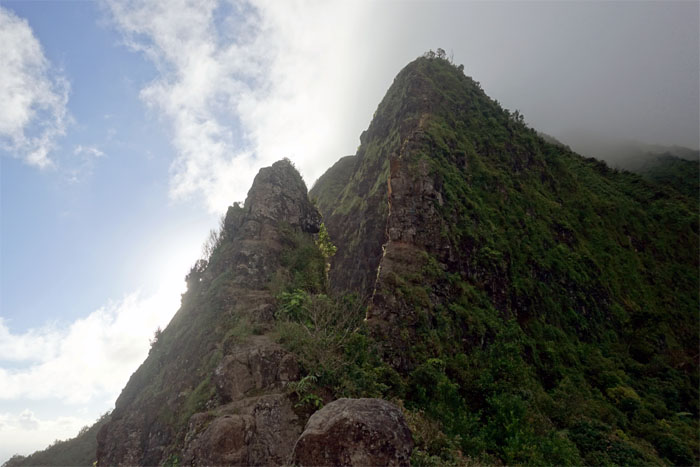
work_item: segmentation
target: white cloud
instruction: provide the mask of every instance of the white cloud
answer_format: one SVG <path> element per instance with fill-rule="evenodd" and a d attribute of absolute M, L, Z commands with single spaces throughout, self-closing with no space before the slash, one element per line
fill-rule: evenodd
<path fill-rule="evenodd" d="M 3 441 L 0 445 L 0 465 L 15 454 L 27 455 L 39 449 L 43 449 L 56 440 L 63 440 L 76 436 L 82 427 L 90 425 L 95 422 L 95 418 L 81 418 L 73 416 L 64 416 L 51 419 L 42 419 L 36 416 L 34 412 L 28 409 L 24 409 L 19 412 L 0 413 L 0 437 Z"/>
<path fill-rule="evenodd" d="M 30 399 L 35 400 L 57 400 L 69 404 L 87 404 L 99 399 L 113 401 L 132 373 L 145 358 L 149 349 L 149 340 L 158 326 L 165 327 L 178 307 L 184 281 L 172 280 L 153 295 L 144 298 L 136 292 L 117 302 L 109 304 L 64 328 L 51 326 L 18 334 L 11 333 L 4 321 L 0 320 L 0 384 L 0 400 Z M 12 362 L 30 362 L 23 365 L 6 365 Z"/>
<path fill-rule="evenodd" d="M 104 157 L 105 153 L 95 146 L 91 146 L 77 145 L 74 149 L 74 154 L 78 156 L 82 156 L 85 158 L 97 158 Z"/>
<path fill-rule="evenodd" d="M 50 358 L 56 354 L 60 340 L 60 335 L 54 330 L 48 327 L 43 329 L 37 330 L 32 329 L 20 336 L 11 334 L 11 333 L 3 318 L 0 316 L 0 362 L 42 361 Z"/>
<path fill-rule="evenodd" d="M 84 145 L 80 144 L 73 147 L 73 158 L 64 158 L 60 168 L 65 177 L 69 183 L 79 183 L 92 175 L 96 160 L 102 158 L 106 157 L 106 154 L 96 146 L 92 145 Z"/>
<path fill-rule="evenodd" d="M 39 426 L 39 422 L 32 411 L 28 409 L 24 409 L 20 414 L 17 420 L 17 425 L 22 429 L 28 431 L 37 430 Z"/>
<path fill-rule="evenodd" d="M 141 90 L 141 99 L 171 125 L 177 157 L 171 168 L 171 195 L 175 198 L 202 195 L 211 211 L 221 211 L 235 199 L 242 199 L 258 168 L 283 157 L 290 157 L 307 177 L 313 180 L 336 159 L 354 151 L 360 133 L 372 111 L 359 115 L 359 125 L 342 125 L 357 114 L 357 99 L 348 89 L 352 86 L 350 68 L 362 67 L 361 63 L 348 63 L 349 49 L 363 47 L 363 40 L 355 28 L 367 10 L 363 2 L 277 2 L 265 1 L 241 2 L 185 0 L 174 2 L 158 2 L 134 0 L 111 0 L 108 4 L 115 23 L 130 47 L 141 52 L 156 65 L 160 75 Z"/>
<path fill-rule="evenodd" d="M 180 305 L 180 298 L 185 289 L 184 274 L 189 268 L 197 254 L 197 246 L 187 242 L 184 246 L 171 239 L 161 253 L 149 259 L 160 266 L 148 273 L 160 278 L 160 286 L 152 293 L 130 293 L 120 300 L 111 302 L 69 324 L 47 323 L 40 328 L 18 332 L 12 330 L 12 322 L 0 317 L 0 465 L 13 454 L 19 453 L 25 455 L 45 447 L 54 440 L 74 437 L 81 427 L 92 424 L 100 414 L 110 409 L 131 375 L 146 358 L 154 332 L 158 327 L 165 328 Z"/>
<path fill-rule="evenodd" d="M 65 129 L 68 118 L 66 107 L 69 89 L 69 84 L 63 75 L 53 69 L 44 55 L 40 44 L 27 22 L 0 6 L 0 69 L 0 100 L 2 107 L 0 114 L 0 148 L 15 157 L 22 158 L 26 163 L 41 168 L 52 167 L 53 162 L 49 156 L 56 143 L 56 139 L 65 133 Z"/>

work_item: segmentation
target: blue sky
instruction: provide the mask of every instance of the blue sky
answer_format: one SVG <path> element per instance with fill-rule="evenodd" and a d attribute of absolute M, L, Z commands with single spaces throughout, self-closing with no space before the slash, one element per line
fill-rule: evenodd
<path fill-rule="evenodd" d="M 211 0 L 22 1 L 0 1 L 0 89 L 0 381 L 0 463 L 15 452 L 26 454 L 60 438 L 68 438 L 112 407 L 116 396 L 148 351 L 148 338 L 176 312 L 188 267 L 199 257 L 201 245 L 228 205 L 243 199 L 257 169 L 285 156 L 295 161 L 309 185 L 339 157 L 353 153 L 383 94 L 402 66 L 427 50 L 442 47 L 507 108 L 521 110 L 531 125 L 555 136 L 576 130 L 653 143 L 698 147 L 698 2 L 542 3 L 510 2 L 301 2 Z"/>
<path fill-rule="evenodd" d="M 147 116 L 138 97 L 138 86 L 154 78 L 155 70 L 138 55 L 121 46 L 119 34 L 104 25 L 99 5 L 87 2 L 15 2 L 4 4 L 18 15 L 28 20 L 47 57 L 69 77 L 71 87 L 68 107 L 73 119 L 52 155 L 62 166 L 40 172 L 17 158 L 2 158 L 2 315 L 18 331 L 27 330 L 50 316 L 54 319 L 70 321 L 103 304 L 105 297 L 117 297 L 125 291 L 143 287 L 151 288 L 155 271 L 148 264 L 163 257 L 162 240 L 175 232 L 182 234 L 183 226 L 212 224 L 211 216 L 193 204 L 182 203 L 176 206 L 168 200 L 167 173 L 173 150 L 168 144 L 167 135 L 158 121 Z M 96 148 L 105 154 L 84 166 L 74 152 L 79 145 Z M 48 309 L 62 310 L 53 316 Z"/>

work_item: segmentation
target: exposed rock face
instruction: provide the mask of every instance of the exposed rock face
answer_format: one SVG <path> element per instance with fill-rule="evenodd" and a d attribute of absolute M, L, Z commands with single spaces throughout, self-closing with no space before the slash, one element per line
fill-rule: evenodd
<path fill-rule="evenodd" d="M 373 294 L 367 314 L 367 320 L 379 342 L 388 348 L 399 349 L 407 345 L 396 331 L 399 325 L 408 331 L 409 335 L 403 337 L 404 341 L 412 340 L 412 328 L 416 321 L 414 303 L 403 303 L 404 294 L 398 292 L 396 278 L 414 278 L 422 284 L 429 283 L 430 279 L 423 272 L 428 254 L 439 259 L 442 268 L 453 261 L 450 243 L 442 233 L 448 229 L 438 207 L 443 205 L 443 198 L 436 186 L 435 175 L 430 167 L 428 159 L 416 157 L 425 143 L 422 128 L 428 117 L 424 115 L 417 123 L 398 152 L 390 159 L 390 172 L 387 184 L 387 193 L 389 209 L 386 226 L 386 242 L 383 247 L 383 254 L 379 264 Z M 405 369 L 411 366 L 404 352 L 395 352 L 384 356 L 396 367 Z M 439 303 L 441 298 L 433 296 L 430 302 Z M 439 285 L 433 284 L 433 292 L 439 290 Z M 415 300 L 415 296 L 408 299 Z"/>
<path fill-rule="evenodd" d="M 406 142 L 411 140 L 423 123 L 419 117 L 428 113 L 435 104 L 441 102 L 441 97 L 427 78 L 411 67 L 407 67 L 396 77 L 395 82 L 406 82 L 405 87 L 393 85 L 378 107 L 370 126 L 361 136 L 361 144 L 355 157 L 342 160 L 321 177 L 310 193 L 312 197 L 319 197 L 319 205 L 330 235 L 338 249 L 333 259 L 330 274 L 331 288 L 341 291 L 352 291 L 369 298 L 373 293 L 378 268 L 383 256 L 383 246 L 387 241 L 387 223 L 389 212 L 387 185 L 389 178 L 395 176 L 395 168 L 390 167 L 390 161 L 404 159 L 403 155 L 412 151 L 406 147 Z M 347 185 L 341 188 L 329 186 L 344 179 Z M 395 223 L 401 216 L 395 216 Z"/>
<path fill-rule="evenodd" d="M 189 465 L 258 465 L 281 464 L 288 460 L 290 448 L 300 434 L 303 421 L 298 419 L 284 390 L 286 384 L 299 378 L 299 370 L 295 358 L 267 336 L 252 336 L 246 341 L 232 349 L 217 366 L 212 377 L 219 400 L 226 403 L 211 411 L 195 414 L 190 418 L 183 451 L 183 461 Z"/>
<path fill-rule="evenodd" d="M 443 232 L 451 230 L 439 208 L 444 205 L 441 187 L 431 163 L 430 150 L 432 143 L 426 136 L 425 127 L 430 124 L 434 107 L 442 105 L 444 100 L 429 77 L 408 66 L 395 79 L 403 84 L 391 88 L 375 113 L 375 117 L 361 139 L 361 145 L 355 158 L 342 159 L 320 178 L 310 195 L 322 198 L 318 202 L 330 234 L 338 249 L 331 268 L 331 286 L 337 290 L 360 290 L 368 299 L 367 319 L 375 337 L 388 349 L 395 350 L 383 356 L 396 368 L 411 369 L 405 352 L 395 351 L 405 347 L 412 338 L 412 329 L 416 321 L 414 303 L 406 303 L 405 296 L 397 290 L 396 278 L 415 278 L 423 285 L 428 278 L 422 273 L 428 254 L 438 259 L 444 266 L 454 261 L 452 247 Z M 344 180 L 347 185 L 341 189 L 334 185 Z M 397 332 L 397 324 L 409 334 Z"/>
<path fill-rule="evenodd" d="M 288 382 L 300 378 L 295 358 L 265 334 L 274 320 L 274 298 L 268 287 L 270 280 L 282 267 L 281 259 L 286 232 L 309 235 L 319 230 L 320 215 L 308 199 L 304 182 L 289 161 L 283 160 L 261 170 L 255 179 L 244 206 L 232 206 L 226 215 L 222 241 L 208 262 L 199 262 L 188 277 L 188 292 L 184 295 L 181 308 L 152 348 L 148 358 L 134 374 L 118 399 L 110 421 L 98 434 L 98 460 L 101 465 L 155 465 L 183 460 L 192 465 L 243 464 L 247 465 L 282 464 L 286 461 L 303 427 L 304 420 L 298 420 L 284 388 Z M 255 326 L 259 335 L 235 332 L 236 326 Z"/>
<path fill-rule="evenodd" d="M 262 223 L 269 221 L 276 223 L 282 222 L 301 229 L 303 232 L 314 233 L 319 231 L 320 216 L 317 210 L 308 200 L 306 187 L 301 177 L 288 160 L 281 160 L 269 167 L 261 169 L 254 181 L 245 203 L 247 218 Z"/>
<path fill-rule="evenodd" d="M 309 191 L 309 196 L 315 203 L 321 213 L 330 213 L 334 207 L 333 203 L 342 193 L 354 172 L 356 163 L 358 159 L 355 155 L 350 155 L 341 158 L 318 179 Z"/>
<path fill-rule="evenodd" d="M 301 422 L 293 411 L 291 403 L 285 394 L 274 393 L 260 396 L 242 399 L 219 408 L 213 413 L 198 413 L 191 417 L 183 451 L 183 464 L 188 465 L 281 465 L 287 462 L 290 451 L 301 431 Z"/>
<path fill-rule="evenodd" d="M 243 207 L 236 205 L 228 208 L 224 224 L 225 235 L 232 241 L 230 251 L 219 266 L 210 268 L 210 275 L 214 277 L 224 270 L 233 268 L 236 285 L 250 289 L 264 289 L 271 275 L 279 266 L 279 255 L 275 254 L 281 249 L 280 238 L 280 227 L 284 226 L 307 233 L 316 233 L 319 229 L 321 218 L 320 214 L 308 199 L 305 185 L 301 177 L 288 160 L 281 160 L 269 167 L 261 169 L 254 181 Z"/>
<path fill-rule="evenodd" d="M 294 448 L 292 459 L 293 464 L 303 466 L 333 465 L 338 466 L 408 466 L 413 445 L 411 433 L 399 408 L 389 402 L 379 399 L 344 399 L 334 401 L 312 415 Z"/>
<path fill-rule="evenodd" d="M 214 371 L 212 378 L 221 400 L 226 401 L 233 401 L 243 398 L 247 394 L 264 390 L 283 389 L 288 382 L 299 380 L 299 370 L 296 360 L 278 344 L 272 341 L 266 336 L 251 336 L 242 343 L 236 346 L 224 356 Z"/>
<path fill-rule="evenodd" d="M 382 254 L 382 245 L 385 240 L 385 233 L 387 209 L 386 196 L 386 162 L 383 158 L 367 157 L 361 146 L 356 157 L 355 168 L 351 180 L 335 201 L 327 204 L 334 209 L 323 212 L 325 224 L 332 239 L 339 249 L 333 258 L 330 273 L 331 287 L 337 291 L 354 291 L 365 297 L 371 296 L 378 263 Z"/>

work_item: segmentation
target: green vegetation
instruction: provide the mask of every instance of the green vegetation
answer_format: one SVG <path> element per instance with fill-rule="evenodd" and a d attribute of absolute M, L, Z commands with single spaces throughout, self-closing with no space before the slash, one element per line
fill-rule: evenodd
<path fill-rule="evenodd" d="M 380 105 L 355 157 L 344 158 L 322 177 L 311 192 L 326 219 L 316 237 L 281 222 L 265 232 L 270 237 L 256 238 L 257 220 L 241 225 L 251 206 L 234 205 L 205 245 L 205 256 L 190 271 L 181 307 L 167 328 L 155 334 L 148 358 L 132 376 L 110 416 L 115 427 L 135 411 L 147 421 L 142 434 L 161 438 L 159 448 L 146 451 L 139 460 L 145 464 L 179 465 L 190 416 L 227 404 L 229 396 L 218 394 L 211 374 L 224 356 L 252 334 L 271 334 L 295 355 L 303 373 L 287 387 L 300 414 L 308 415 L 337 397 L 382 397 L 402 407 L 415 439 L 414 466 L 495 464 L 580 465 L 694 465 L 699 463 L 698 272 L 700 251 L 697 197 L 681 193 L 693 187 L 678 181 L 690 173 L 673 161 L 644 178 L 574 154 L 569 148 L 546 141 L 526 125 L 522 113 L 505 110 L 438 50 L 414 61 L 400 72 Z M 388 308 L 390 312 L 373 320 L 370 312 Z M 236 238 L 236 228 L 253 234 Z"/>
<path fill-rule="evenodd" d="M 698 201 L 700 194 L 700 162 L 697 160 L 686 160 L 667 153 L 650 160 L 635 172 L 656 183 L 673 188 L 693 200 Z"/>
<path fill-rule="evenodd" d="M 328 236 L 321 230 L 315 243 L 301 234 L 293 235 L 283 256 L 288 269 L 288 279 L 282 288 L 278 288 L 278 305 L 276 315 L 276 333 L 280 342 L 296 355 L 305 374 L 301 381 L 289 387 L 303 405 L 307 403 L 317 409 L 323 402 L 324 397 L 334 399 L 338 397 L 382 397 L 388 394 L 387 376 L 394 373 L 379 357 L 377 349 L 373 347 L 364 322 L 365 306 L 355 295 L 330 296 L 326 287 L 325 268 L 319 268 L 319 262 L 324 265 L 329 253 L 335 251 L 335 247 Z"/>
<path fill-rule="evenodd" d="M 318 238 L 316 244 L 321 252 L 328 265 L 330 265 L 330 260 L 335 254 L 338 248 L 334 246 L 330 240 L 328 232 L 324 224 L 322 223 L 318 234 Z"/>
<path fill-rule="evenodd" d="M 340 397 L 387 397 L 391 395 L 390 388 L 398 383 L 398 375 L 379 358 L 378 350 L 369 336 L 363 321 L 365 315 L 363 306 L 354 296 L 348 295 L 336 298 L 323 294 L 311 294 L 298 289 L 292 292 L 281 294 L 277 317 L 277 332 L 280 342 L 297 356 L 305 374 L 313 379 L 304 382 L 304 396 L 314 392 L 317 398 L 324 396 L 334 399 Z M 299 393 L 299 387 L 292 386 L 293 391 Z"/>
<path fill-rule="evenodd" d="M 405 317 L 392 332 L 403 344 L 380 347 L 362 327 L 354 333 L 371 357 L 363 361 L 363 354 L 336 353 L 342 373 L 329 371 L 319 358 L 304 366 L 316 375 L 319 395 L 325 390 L 340 395 L 353 370 L 392 375 L 357 395 L 374 395 L 401 400 L 415 429 L 415 464 L 476 461 L 488 463 L 594 465 L 697 464 L 699 456 L 698 391 L 698 198 L 681 195 L 673 188 L 647 182 L 635 174 L 614 170 L 598 160 L 582 158 L 567 148 L 548 143 L 526 126 L 520 112 L 511 113 L 487 97 L 479 85 L 445 59 L 435 55 L 418 59 L 400 73 L 380 105 L 358 151 L 359 162 L 346 187 L 335 200 L 319 200 L 319 205 L 334 206 L 323 214 L 341 258 L 359 255 L 369 248 L 338 227 L 372 196 L 363 194 L 383 186 L 388 176 L 382 164 L 394 150 L 420 184 L 420 165 L 427 163 L 441 200 L 433 205 L 440 218 L 433 241 L 420 245 L 426 256 L 414 258 L 423 270 L 398 271 L 385 282 Z M 331 274 L 334 288 L 356 291 L 356 282 L 341 273 Z M 304 342 L 300 333 L 285 335 L 291 349 Z M 443 240 L 450 246 L 451 256 L 436 246 Z M 384 362 L 407 361 L 395 370 Z M 383 360 L 372 359 L 376 348 L 381 348 Z M 419 124 L 420 133 L 408 132 Z"/>
<path fill-rule="evenodd" d="M 331 203 L 342 192 L 347 185 L 349 178 L 352 174 L 356 158 L 352 156 L 347 156 L 340 159 L 319 178 L 312 189 L 311 200 L 317 204 L 318 209 L 322 212 L 329 211 L 333 204 L 324 204 Z"/>

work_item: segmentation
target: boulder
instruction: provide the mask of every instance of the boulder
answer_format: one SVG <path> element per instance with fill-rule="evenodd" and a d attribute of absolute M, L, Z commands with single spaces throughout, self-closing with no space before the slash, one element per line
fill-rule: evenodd
<path fill-rule="evenodd" d="M 212 411 L 195 414 L 190 419 L 183 450 L 182 465 L 196 466 L 233 465 L 249 466 L 286 465 L 291 450 L 301 431 L 301 423 L 294 411 L 291 400 L 284 394 L 265 394 L 236 401 L 220 407 Z"/>
<path fill-rule="evenodd" d="M 351 399 L 343 398 L 330 403 L 312 415 L 295 445 L 292 457 L 292 464 L 302 466 L 334 465 L 339 466 L 408 466 L 413 445 L 412 436 L 401 410 L 395 404 L 379 399 Z"/>

